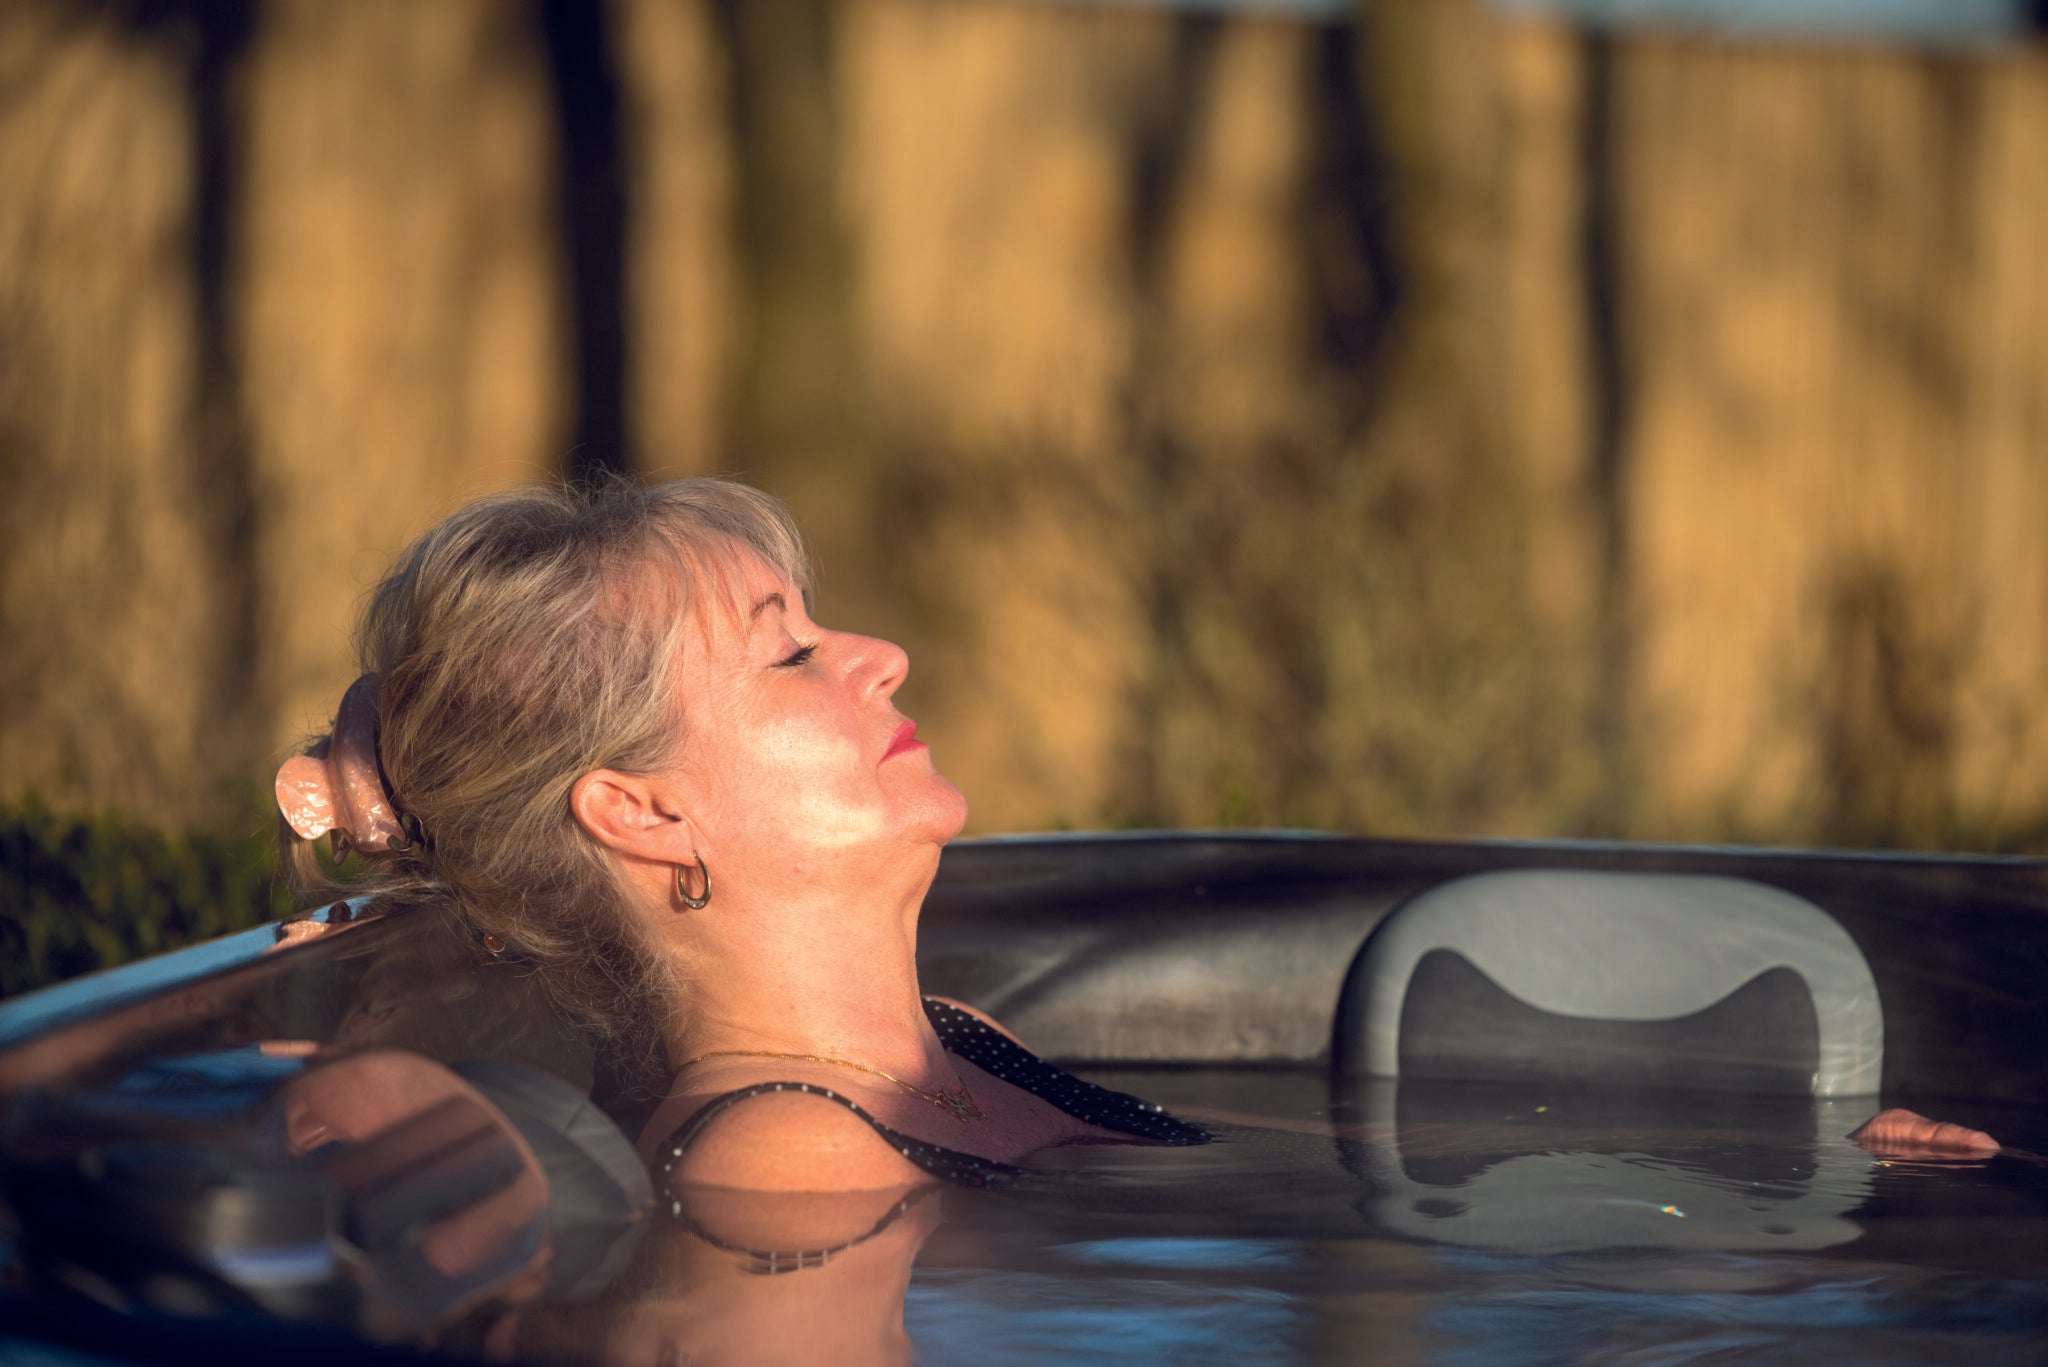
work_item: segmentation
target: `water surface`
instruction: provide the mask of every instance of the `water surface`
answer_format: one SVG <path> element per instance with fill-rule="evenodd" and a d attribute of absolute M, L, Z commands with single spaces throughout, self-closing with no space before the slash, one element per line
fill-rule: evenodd
<path fill-rule="evenodd" d="M 1184 1109 L 1235 1117 L 1205 1149 L 1075 1148 L 1042 1156 L 1034 1175 L 1006 1192 L 947 1192 L 943 1218 L 919 1251 L 903 1306 L 910 1340 L 929 1362 L 1418 1362 L 1678 1364 L 1717 1361 L 2036 1363 L 2048 1354 L 2048 1170 L 2026 1154 L 1958 1164 L 1877 1159 L 1842 1138 L 1873 1106 L 1710 1097 L 1602 1098 L 1483 1086 L 1334 1089 L 1319 1071 L 1161 1070 L 1090 1075 Z M 2034 1142 L 2040 1124 L 2023 1111 L 1969 1114 L 2011 1144 Z"/>

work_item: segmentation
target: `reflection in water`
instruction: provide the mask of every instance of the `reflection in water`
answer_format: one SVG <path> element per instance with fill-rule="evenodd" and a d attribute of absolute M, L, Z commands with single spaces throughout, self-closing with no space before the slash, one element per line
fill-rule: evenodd
<path fill-rule="evenodd" d="M 107 1309 L 234 1318 L 255 1312 L 344 1326 L 372 1340 L 479 1350 L 508 1329 L 511 1308 L 544 1296 L 581 1294 L 611 1280 L 651 1204 L 651 1187 L 624 1137 L 573 1087 L 536 1070 L 495 1062 L 462 1073 L 417 1055 L 385 1050 L 301 1066 L 250 1050 L 150 1063 L 99 1089 L 29 1094 L 9 1106 L 0 1169 L 7 1207 L 21 1222 L 14 1275 L 55 1312 L 88 1318 Z"/>
<path fill-rule="evenodd" d="M 1653 1343 L 1652 1322 L 1696 1339 L 1697 1320 L 1750 1316 L 1763 1336 L 1817 1314 L 1854 1324 L 1891 1314 L 1868 1271 L 1787 1264 L 1780 1254 L 1848 1245 L 1864 1232 L 1853 1217 L 1873 1196 L 1873 1160 L 1835 1138 L 1854 1120 L 1827 1103 L 1648 1094 L 1522 1094 L 1509 1087 L 1377 1087 L 1329 1093 L 1316 1077 L 1317 1106 L 1270 1095 L 1206 1110 L 1219 1138 L 1207 1148 L 1077 1147 L 1038 1154 L 1031 1171 L 1002 1191 L 946 1193 L 946 1225 L 927 1194 L 815 1197 L 686 1192 L 678 1218 L 646 1243 L 641 1262 L 596 1303 L 524 1310 L 517 1342 L 520 1355 L 560 1363 L 900 1361 L 913 1340 L 931 1359 L 994 1362 L 1245 1359 L 1349 1360 L 1367 1342 L 1378 1352 L 1422 1354 L 1507 1324 L 1553 1346 L 1583 1335 L 1582 1314 L 1619 1315 L 1631 1342 Z M 1198 1116 L 1204 1103 L 1157 1075 L 1141 1084 Z M 1729 1297 L 1775 1301 L 1741 1311 Z M 1236 1124 L 1265 1109 L 1270 1124 Z"/>
<path fill-rule="evenodd" d="M 522 1313 L 515 1341 L 519 1358 L 551 1363 L 656 1367 L 660 1364 L 904 1363 L 913 1356 L 904 1325 L 904 1307 L 913 1261 L 940 1220 L 942 1204 L 936 1185 L 897 1191 L 820 1194 L 756 1193 L 687 1187 L 674 1195 L 675 1217 L 650 1234 L 633 1266 L 605 1295 L 581 1305 L 531 1307 Z"/>
<path fill-rule="evenodd" d="M 1863 1231 L 1848 1217 L 1870 1194 L 1872 1164 L 1867 1154 L 1840 1143 L 1818 1143 L 1819 1135 L 1840 1136 L 1868 1109 L 1825 1100 L 1732 1096 L 1718 1093 L 1590 1092 L 1559 1088 L 1411 1082 L 1354 1092 L 1349 1107 L 1367 1133 L 1391 1136 L 1391 1142 L 1356 1144 L 1351 1164 L 1372 1190 L 1360 1205 L 1370 1222 L 1388 1233 L 1451 1245 L 1520 1253 L 1559 1253 L 1604 1249 L 1819 1249 L 1850 1242 Z"/>
<path fill-rule="evenodd" d="M 1062 1150 L 1057 1180 L 1007 1198 L 1037 1222 L 997 1212 L 982 1198 L 956 1201 L 912 1283 L 910 1324 L 920 1346 L 993 1364 L 1041 1361 L 1059 1332 L 1084 1329 L 1124 1346 L 1171 1343 L 1174 1360 L 1241 1360 L 1252 1342 L 1269 1361 L 1423 1360 L 1509 1362 L 1861 1361 L 2040 1362 L 2048 1336 L 2048 1184 L 2023 1157 L 1966 1165 L 1889 1164 L 1852 1148 L 1841 1136 L 1867 1113 L 1805 1103 L 1753 1103 L 1737 1097 L 1522 1095 L 1497 1086 L 1439 1092 L 1383 1083 L 1333 1091 L 1319 1072 L 1157 1071 L 1096 1077 L 1110 1085 L 1145 1091 L 1181 1113 L 1263 1124 L 1218 1124 L 1218 1143 L 1196 1152 Z M 1569 1193 L 1517 1177 L 1548 1158 L 1576 1177 Z M 1094 1340 L 1066 1338 L 1061 1361 L 1117 1361 Z M 1435 1220 L 1388 1207 L 1397 1195 L 1443 1203 Z M 1661 1210 L 1675 1191 L 1693 1202 L 1682 1218 Z M 1613 1205 L 1663 1193 L 1655 1208 Z M 1532 1213 L 1546 1205 L 1554 1224 L 1542 1230 Z"/>
<path fill-rule="evenodd" d="M 828 1196 L 652 1189 L 621 1133 L 574 1087 L 512 1063 L 448 1066 L 391 1050 L 301 1065 L 249 1051 L 158 1063 L 107 1088 L 12 1111 L 2 1173 L 27 1226 L 24 1261 L 44 1289 L 133 1307 L 221 1313 L 253 1306 L 494 1361 L 585 1364 L 970 1361 L 981 1363 L 1411 1359 L 1683 1361 L 1709 1357 L 2039 1361 L 2048 1325 L 2048 1170 L 2019 1154 L 1943 1166 L 1875 1159 L 1841 1137 L 1863 1113 L 1803 1101 L 1519 1091 L 1502 1086 L 1332 1086 L 1321 1072 L 1096 1074 L 1214 1124 L 1217 1142 L 1203 1147 L 1080 1146 L 1037 1154 L 1028 1173 L 999 1191 L 921 1188 Z M 228 1195 L 267 1219 L 223 1222 Z"/>
<path fill-rule="evenodd" d="M 312 1156 L 340 1211 L 335 1236 L 362 1281 L 362 1328 L 383 1340 L 428 1340 L 482 1304 L 516 1304 L 535 1295 L 547 1283 L 549 1196 L 547 1177 L 526 1141 L 485 1097 L 453 1072 L 417 1055 L 385 1052 L 349 1057 L 315 1069 L 286 1088 L 281 1096 L 288 1147 L 296 1154 Z"/>
<path fill-rule="evenodd" d="M 793 1200 L 788 1193 L 752 1193 L 716 1188 L 684 1189 L 672 1199 L 671 1213 L 688 1234 L 718 1250 L 743 1255 L 745 1270 L 758 1275 L 781 1275 L 823 1266 L 879 1236 L 918 1204 L 941 1190 L 938 1183 L 913 1187 L 885 1207 L 874 1223 L 848 1235 L 844 1216 L 871 1212 L 878 1198 L 872 1193 L 797 1195 L 795 1207 L 778 1219 L 773 1207 Z"/>

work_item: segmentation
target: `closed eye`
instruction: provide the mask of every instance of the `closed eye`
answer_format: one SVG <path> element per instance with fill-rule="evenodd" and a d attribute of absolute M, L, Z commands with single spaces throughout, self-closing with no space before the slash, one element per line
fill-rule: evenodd
<path fill-rule="evenodd" d="M 776 662 L 776 668 L 793 668 L 805 664 L 815 655 L 817 648 L 816 644 L 806 644 L 798 647 L 788 656 Z"/>

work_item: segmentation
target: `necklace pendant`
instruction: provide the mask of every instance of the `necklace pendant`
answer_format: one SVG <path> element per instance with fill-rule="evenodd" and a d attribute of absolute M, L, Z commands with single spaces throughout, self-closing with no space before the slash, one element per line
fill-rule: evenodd
<path fill-rule="evenodd" d="M 956 1120 L 963 1122 L 984 1120 L 987 1116 L 962 1088 L 961 1092 L 938 1092 L 933 1099 Z"/>

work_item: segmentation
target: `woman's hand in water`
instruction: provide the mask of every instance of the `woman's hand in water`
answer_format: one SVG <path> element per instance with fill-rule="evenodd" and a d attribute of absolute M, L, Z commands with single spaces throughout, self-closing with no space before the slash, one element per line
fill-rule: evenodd
<path fill-rule="evenodd" d="M 2001 1146 L 1987 1133 L 1948 1122 L 1938 1122 L 1904 1108 L 1892 1108 L 1881 1112 L 1850 1133 L 1848 1138 L 1868 1151 L 1902 1157 L 1953 1157 L 1986 1156 L 1999 1152 Z"/>

